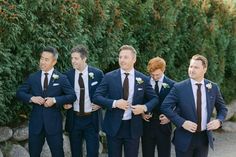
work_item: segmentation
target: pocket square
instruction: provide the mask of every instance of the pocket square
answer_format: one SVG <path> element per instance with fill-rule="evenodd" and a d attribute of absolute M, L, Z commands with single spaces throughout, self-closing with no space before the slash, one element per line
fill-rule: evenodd
<path fill-rule="evenodd" d="M 143 90 L 143 88 L 138 88 L 138 92 L 139 91 Z"/>
<path fill-rule="evenodd" d="M 91 85 L 92 86 L 96 85 L 98 82 L 96 81 L 94 82 L 92 82 Z"/>
<path fill-rule="evenodd" d="M 53 86 L 58 86 L 60 84 L 58 83 L 53 83 Z"/>

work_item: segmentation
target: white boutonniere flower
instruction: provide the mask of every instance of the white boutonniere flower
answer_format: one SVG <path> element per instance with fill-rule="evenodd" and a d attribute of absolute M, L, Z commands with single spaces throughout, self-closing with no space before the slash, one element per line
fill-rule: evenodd
<path fill-rule="evenodd" d="M 170 88 L 169 84 L 165 83 L 162 83 L 163 88 Z"/>
<path fill-rule="evenodd" d="M 52 75 L 52 76 L 54 80 L 55 80 L 59 79 L 59 75 L 55 74 Z"/>
<path fill-rule="evenodd" d="M 206 87 L 208 88 L 208 90 L 212 89 L 212 83 L 208 83 L 207 85 L 206 83 Z"/>
<path fill-rule="evenodd" d="M 89 72 L 89 74 L 88 74 L 91 79 L 94 79 L 94 73 L 93 72 Z"/>
<path fill-rule="evenodd" d="M 142 84 L 144 81 L 143 82 L 142 78 L 138 77 L 136 77 L 136 80 L 138 84 Z"/>

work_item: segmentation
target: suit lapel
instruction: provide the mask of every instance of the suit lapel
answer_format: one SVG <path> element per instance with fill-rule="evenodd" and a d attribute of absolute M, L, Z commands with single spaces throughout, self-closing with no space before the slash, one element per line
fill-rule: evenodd
<path fill-rule="evenodd" d="M 89 73 L 93 73 L 94 74 L 90 66 L 88 66 L 88 82 L 89 92 L 89 96 L 91 100 L 91 92 L 90 94 L 91 88 L 92 78 L 90 77 Z"/>
<path fill-rule="evenodd" d="M 51 76 L 50 81 L 48 85 L 48 89 L 47 90 L 50 88 L 55 80 L 54 81 L 53 75 L 58 75 L 56 70 L 54 70 Z"/>
<path fill-rule="evenodd" d="M 191 106 L 192 108 L 193 114 L 194 112 L 194 117 L 197 118 L 196 106 L 194 97 L 193 92 L 192 85 L 190 79 L 187 81 L 186 95 L 188 99 L 188 102 L 193 105 Z"/>
<path fill-rule="evenodd" d="M 211 108 L 210 104 L 211 106 L 210 101 L 210 92 L 208 88 L 207 89 L 206 85 L 210 82 L 208 81 L 205 79 L 204 78 L 205 87 L 206 97 L 207 102 L 206 100 L 207 105 L 206 103 L 207 107 L 207 121 L 211 120 L 210 119 L 210 114 L 211 116 L 210 110 L 211 112 Z"/>
<path fill-rule="evenodd" d="M 43 92 L 43 87 L 42 86 L 41 79 L 42 71 L 41 70 L 36 74 L 37 80 L 38 81 L 36 81 L 38 85 L 39 89 L 40 87 L 39 91 Z"/>
<path fill-rule="evenodd" d="M 141 78 L 138 74 L 136 70 L 135 69 L 134 76 L 134 89 L 133 100 L 136 96 L 136 94 L 138 90 L 138 84 L 136 82 L 136 78 L 140 77 Z M 134 100 L 133 101 L 134 103 Z"/>
<path fill-rule="evenodd" d="M 113 80 L 116 81 L 114 83 L 116 87 L 114 88 L 119 89 L 120 89 L 119 92 L 120 95 L 119 95 L 121 99 L 123 95 L 123 86 L 122 85 L 121 72 L 119 68 L 115 73 Z"/>

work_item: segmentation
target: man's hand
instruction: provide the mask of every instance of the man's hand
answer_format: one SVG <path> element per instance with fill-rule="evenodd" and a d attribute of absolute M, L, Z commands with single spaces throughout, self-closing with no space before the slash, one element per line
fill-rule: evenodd
<path fill-rule="evenodd" d="M 123 99 L 120 99 L 116 101 L 115 106 L 115 107 L 120 109 L 127 110 L 129 108 L 129 104 L 128 101 L 127 101 Z"/>
<path fill-rule="evenodd" d="M 197 124 L 191 121 L 186 120 L 183 124 L 182 127 L 186 130 L 191 131 L 189 132 L 195 133 L 197 129 Z"/>
<path fill-rule="evenodd" d="M 100 109 L 101 107 L 98 105 L 92 103 L 92 112 L 94 112 Z"/>
<path fill-rule="evenodd" d="M 68 109 L 72 108 L 72 104 L 65 104 L 63 105 L 64 109 L 68 110 Z"/>
<path fill-rule="evenodd" d="M 152 114 L 150 113 L 147 114 L 143 113 L 142 116 L 143 119 L 148 122 L 151 120 L 149 120 L 152 116 Z"/>
<path fill-rule="evenodd" d="M 218 129 L 221 125 L 221 124 L 220 120 L 216 119 L 211 121 L 207 124 L 207 130 L 214 130 Z"/>
<path fill-rule="evenodd" d="M 134 115 L 138 115 L 144 113 L 146 109 L 146 106 L 144 105 L 133 105 L 131 106 L 132 110 L 132 113 L 133 111 Z"/>
<path fill-rule="evenodd" d="M 44 106 L 46 107 L 50 107 L 54 105 L 53 99 L 55 99 L 51 97 L 47 97 L 46 99 L 45 97 L 45 101 Z"/>
<path fill-rule="evenodd" d="M 169 123 L 171 121 L 163 114 L 162 113 L 159 117 L 160 123 L 161 124 L 163 125 Z"/>
<path fill-rule="evenodd" d="M 41 105 L 45 103 L 45 99 L 40 96 L 33 96 L 32 98 L 31 96 L 31 100 L 30 98 L 31 102 L 32 102 L 36 104 Z"/>

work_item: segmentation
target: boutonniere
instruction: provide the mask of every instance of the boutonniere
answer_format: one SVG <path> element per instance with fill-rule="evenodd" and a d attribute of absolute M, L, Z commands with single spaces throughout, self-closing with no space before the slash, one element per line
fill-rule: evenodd
<path fill-rule="evenodd" d="M 163 88 L 170 88 L 169 84 L 165 83 L 162 83 Z"/>
<path fill-rule="evenodd" d="M 207 83 L 206 86 L 209 91 L 212 87 L 212 83 Z"/>
<path fill-rule="evenodd" d="M 55 74 L 52 75 L 52 76 L 54 80 L 55 80 L 59 79 L 59 75 Z"/>
<path fill-rule="evenodd" d="M 88 74 L 91 79 L 94 79 L 94 73 L 93 72 L 89 72 L 89 74 Z"/>
<path fill-rule="evenodd" d="M 142 78 L 138 77 L 136 77 L 136 80 L 138 84 L 142 84 L 144 81 L 143 82 Z"/>

